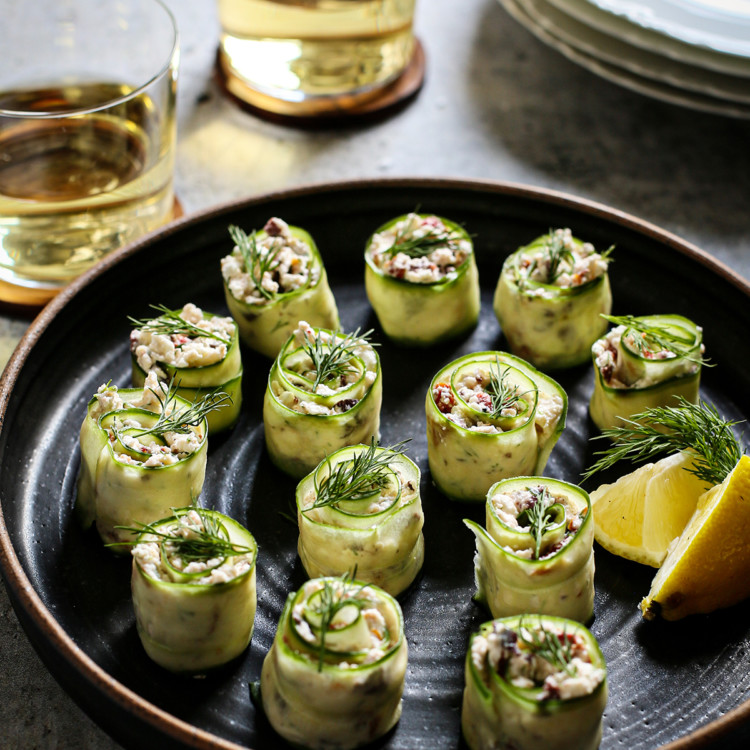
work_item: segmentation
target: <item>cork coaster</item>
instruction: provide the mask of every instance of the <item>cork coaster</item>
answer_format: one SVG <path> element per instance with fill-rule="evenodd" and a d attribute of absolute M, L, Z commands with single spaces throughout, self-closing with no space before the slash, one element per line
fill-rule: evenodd
<path fill-rule="evenodd" d="M 273 97 L 258 91 L 233 74 L 221 50 L 217 51 L 215 77 L 222 91 L 240 107 L 261 118 L 285 125 L 307 128 L 346 126 L 385 118 L 406 106 L 417 94 L 423 85 L 426 66 L 424 50 L 419 39 L 415 39 L 414 53 L 408 66 L 399 77 L 384 87 L 358 94 L 316 98 L 303 102 L 291 102 Z"/>

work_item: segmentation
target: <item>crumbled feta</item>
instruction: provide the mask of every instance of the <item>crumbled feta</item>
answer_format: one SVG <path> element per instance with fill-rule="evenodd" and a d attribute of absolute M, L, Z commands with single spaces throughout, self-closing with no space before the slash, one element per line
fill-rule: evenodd
<path fill-rule="evenodd" d="M 197 576 L 188 582 L 193 585 L 210 585 L 224 583 L 242 575 L 253 566 L 253 556 L 248 553 L 242 553 L 224 558 L 219 557 L 202 560 L 193 560 L 187 563 L 180 557 L 178 544 L 166 540 L 164 547 L 164 551 L 170 566 L 185 574 L 207 573 L 203 576 Z M 175 576 L 165 563 L 161 551 L 161 544 L 156 541 L 143 541 L 132 548 L 131 552 L 142 571 L 148 576 L 156 580 L 175 581 Z M 185 539 L 198 538 L 205 528 L 201 515 L 194 509 L 176 519 L 175 523 L 167 527 L 160 527 L 159 531 L 177 539 Z"/>
<path fill-rule="evenodd" d="M 286 222 L 279 218 L 275 217 L 269 219 L 264 228 L 265 235 L 261 237 L 255 234 L 255 245 L 261 262 L 269 261 L 260 280 L 260 287 L 271 295 L 285 294 L 308 285 L 314 285 L 320 277 L 320 268 L 314 261 L 313 252 L 308 244 L 294 235 Z M 223 258 L 221 262 L 222 276 L 232 296 L 239 301 L 249 304 L 265 304 L 270 300 L 259 291 L 256 280 L 261 268 L 250 269 L 246 268 L 244 257 L 239 247 L 235 246 L 231 254 Z"/>
<path fill-rule="evenodd" d="M 474 637 L 471 648 L 471 660 L 485 684 L 489 684 L 491 670 L 516 687 L 524 689 L 541 688 L 535 697 L 539 702 L 551 699 L 566 700 L 591 694 L 605 679 L 605 670 L 593 664 L 585 641 L 581 635 L 548 622 L 542 626 L 529 620 L 517 630 L 507 627 L 504 623 L 494 622 L 488 631 Z M 553 637 L 558 640 L 566 657 L 563 664 L 551 661 L 543 654 L 528 645 L 535 635 L 538 639 Z"/>
<path fill-rule="evenodd" d="M 410 213 L 403 219 L 386 230 L 373 235 L 369 249 L 370 256 L 374 264 L 385 273 L 396 278 L 419 284 L 430 284 L 449 279 L 457 275 L 458 269 L 472 253 L 471 241 L 449 229 L 438 216 L 422 217 L 415 213 Z M 439 241 L 430 252 L 413 257 L 413 252 L 398 252 L 399 244 L 425 239 Z"/>
<path fill-rule="evenodd" d="M 283 360 L 281 365 L 289 382 L 293 383 L 295 390 L 291 393 L 279 379 L 272 380 L 270 386 L 275 397 L 280 403 L 298 413 L 318 416 L 344 413 L 354 407 L 366 394 L 377 378 L 378 360 L 371 344 L 363 339 L 354 344 L 350 349 L 352 358 L 336 381 L 318 384 L 312 391 L 317 373 L 314 362 L 309 356 L 296 354 L 292 363 Z M 292 350 L 317 342 L 325 349 L 344 338 L 344 334 L 331 334 L 325 331 L 315 329 L 304 321 L 300 321 L 293 334 Z M 324 397 L 328 402 L 339 394 L 339 399 L 331 403 L 320 403 L 316 397 Z"/>

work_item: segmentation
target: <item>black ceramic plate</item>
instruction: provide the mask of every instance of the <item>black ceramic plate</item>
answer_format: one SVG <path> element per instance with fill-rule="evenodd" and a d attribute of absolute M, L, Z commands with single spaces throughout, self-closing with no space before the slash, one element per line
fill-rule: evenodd
<path fill-rule="evenodd" d="M 110 258 L 51 304 L 34 324 L 6 372 L 0 393 L 0 496 L 5 527 L 0 529 L 8 588 L 22 624 L 51 671 L 80 704 L 124 746 L 273 748 L 279 742 L 252 706 L 247 685 L 257 679 L 287 592 L 303 583 L 304 574 L 296 555 L 296 528 L 283 518 L 292 501 L 295 483 L 272 467 L 264 447 L 261 405 L 269 361 L 245 351 L 244 405 L 240 422 L 229 436 L 212 441 L 202 502 L 235 517 L 252 531 L 260 546 L 258 569 L 259 606 L 251 649 L 239 660 L 202 681 L 174 677 L 149 662 L 136 636 L 129 592 L 129 562 L 113 558 L 94 535 L 82 534 L 71 517 L 79 459 L 78 432 L 87 401 L 101 383 L 110 379 L 122 386 L 129 384 L 128 315 L 146 317 L 151 302 L 177 307 L 190 300 L 214 312 L 225 311 L 218 260 L 232 248 L 226 226 L 260 227 L 271 214 L 308 228 L 321 248 L 346 329 L 375 327 L 384 373 L 383 441 L 387 444 L 412 437 L 408 452 L 421 466 L 427 560 L 419 583 L 402 598 L 410 651 L 402 720 L 378 746 L 411 750 L 459 747 L 460 711 L 465 649 L 469 634 L 489 616 L 472 602 L 474 538 L 461 522 L 463 517 L 483 518 L 483 507 L 451 504 L 430 485 L 422 403 L 431 377 L 441 365 L 469 351 L 507 348 L 491 308 L 491 296 L 503 260 L 513 249 L 553 227 L 566 226 L 601 249 L 616 244 L 612 278 L 616 313 L 681 313 L 702 324 L 714 368 L 704 371 L 703 395 L 731 419 L 750 415 L 750 371 L 737 353 L 746 351 L 745 321 L 750 292 L 746 283 L 675 237 L 618 212 L 553 193 L 495 183 L 401 180 L 316 186 L 258 198 L 184 220 Z M 596 633 L 608 662 L 611 696 L 605 716 L 603 748 L 651 748 L 677 740 L 675 747 L 694 747 L 733 729 L 750 715 L 750 605 L 670 624 L 643 623 L 636 605 L 648 589 L 654 571 L 596 550 Z M 369 234 L 386 220 L 417 207 L 461 222 L 474 237 L 484 297 L 480 325 L 467 339 L 416 353 L 396 348 L 383 339 L 364 294 L 362 250 Z M 558 375 L 570 397 L 569 423 L 547 466 L 546 474 L 575 482 L 591 457 L 587 403 L 593 383 L 590 366 Z"/>

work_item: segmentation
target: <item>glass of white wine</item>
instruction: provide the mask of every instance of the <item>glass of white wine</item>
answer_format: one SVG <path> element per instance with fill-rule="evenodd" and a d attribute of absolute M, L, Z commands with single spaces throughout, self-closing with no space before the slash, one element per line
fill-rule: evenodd
<path fill-rule="evenodd" d="M 172 182 L 175 144 L 175 103 L 178 57 L 178 36 L 173 16 L 160 0 L 35 0 L 31 2 L 0 0 L 4 26 L 13 33 L 3 34 L 3 64 L 0 68 L 0 301 L 38 305 L 109 252 L 171 219 L 174 202 Z"/>
<path fill-rule="evenodd" d="M 391 86 L 422 56 L 421 48 L 412 31 L 416 0 L 218 0 L 219 18 L 222 26 L 217 67 L 226 89 L 254 109 L 288 118 L 307 118 L 344 116 L 367 107 L 376 96 L 391 103 L 405 92 L 399 91 L 383 96 L 385 88 Z M 406 86 L 410 95 L 422 84 L 423 64 L 419 73 L 411 76 L 416 82 Z"/>

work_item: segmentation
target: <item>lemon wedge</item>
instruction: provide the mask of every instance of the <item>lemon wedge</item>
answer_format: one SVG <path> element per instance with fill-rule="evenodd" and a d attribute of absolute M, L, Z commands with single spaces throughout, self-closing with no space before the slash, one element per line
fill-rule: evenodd
<path fill-rule="evenodd" d="M 683 531 L 695 509 L 698 499 L 708 488 L 706 483 L 687 470 L 693 466 L 692 454 L 687 451 L 670 455 L 654 463 L 649 463 L 622 477 L 612 484 L 602 485 L 591 494 L 596 541 L 607 550 L 624 558 L 658 568 L 665 559 L 669 546 Z"/>
<path fill-rule="evenodd" d="M 750 456 L 744 455 L 723 483 L 710 489 L 700 497 L 695 511 L 678 542 L 670 551 L 663 565 L 654 578 L 649 594 L 640 604 L 645 619 L 653 619 L 658 616 L 668 620 L 674 620 L 696 613 L 706 613 L 735 604 L 750 595 L 750 546 L 747 542 L 747 531 L 750 526 Z"/>

